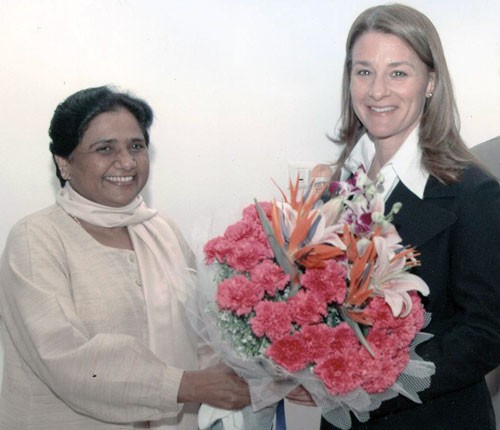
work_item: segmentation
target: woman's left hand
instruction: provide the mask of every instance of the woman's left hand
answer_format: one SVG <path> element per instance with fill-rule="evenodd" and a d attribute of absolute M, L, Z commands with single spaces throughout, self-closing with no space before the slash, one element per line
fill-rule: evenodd
<path fill-rule="evenodd" d="M 291 391 L 290 391 L 286 398 L 291 402 L 299 405 L 306 406 L 317 406 L 310 393 L 301 385 L 296 387 Z"/>

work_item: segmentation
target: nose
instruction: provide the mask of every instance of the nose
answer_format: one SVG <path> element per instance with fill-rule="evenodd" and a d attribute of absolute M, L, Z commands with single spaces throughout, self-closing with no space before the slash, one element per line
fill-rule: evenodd
<path fill-rule="evenodd" d="M 370 96 L 375 100 L 379 100 L 388 95 L 390 91 L 389 92 L 389 88 L 385 75 L 375 75 L 372 80 L 369 91 Z"/>
<path fill-rule="evenodd" d="M 116 166 L 125 170 L 130 170 L 136 167 L 136 161 L 134 155 L 127 150 L 129 149 L 122 149 L 118 151 L 117 150 L 115 161 Z"/>

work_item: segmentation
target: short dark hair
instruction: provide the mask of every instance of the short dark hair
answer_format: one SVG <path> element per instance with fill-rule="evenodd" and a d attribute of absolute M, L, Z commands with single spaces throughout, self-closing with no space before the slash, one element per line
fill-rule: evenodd
<path fill-rule="evenodd" d="M 123 108 L 127 110 L 136 118 L 144 136 L 147 145 L 149 145 L 149 129 L 153 120 L 153 112 L 151 108 L 146 102 L 127 93 L 119 91 L 109 86 L 102 86 L 81 90 L 71 95 L 58 105 L 54 112 L 49 129 L 49 136 L 51 140 L 49 148 L 51 153 L 65 158 L 69 157 L 80 142 L 91 120 L 100 114 Z M 56 162 L 56 174 L 63 187 L 66 180 L 62 177 Z"/>

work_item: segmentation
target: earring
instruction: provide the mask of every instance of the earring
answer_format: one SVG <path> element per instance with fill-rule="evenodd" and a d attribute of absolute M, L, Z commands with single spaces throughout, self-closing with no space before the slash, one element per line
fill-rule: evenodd
<path fill-rule="evenodd" d="M 428 93 L 427 95 L 426 93 L 426 98 L 431 98 L 433 95 L 433 93 Z"/>

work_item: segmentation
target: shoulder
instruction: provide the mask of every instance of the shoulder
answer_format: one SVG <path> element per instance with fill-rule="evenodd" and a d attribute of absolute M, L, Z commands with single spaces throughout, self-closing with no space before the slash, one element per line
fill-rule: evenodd
<path fill-rule="evenodd" d="M 498 198 L 500 191 L 500 185 L 496 179 L 478 166 L 474 165 L 470 165 L 464 170 L 462 178 L 457 184 L 457 188 L 459 196 L 465 193 L 470 194 L 486 192 L 491 193 L 490 197 Z"/>
<path fill-rule="evenodd" d="M 63 215 L 64 215 L 64 211 L 58 206 L 55 204 L 28 215 L 20 219 L 11 229 L 11 233 L 17 233 L 24 230 L 29 229 L 43 229 L 50 228 L 50 226 L 58 223 Z"/>
<path fill-rule="evenodd" d="M 500 227 L 500 185 L 496 179 L 477 166 L 471 166 L 464 170 L 462 178 L 456 185 L 456 195 L 455 199 L 457 203 L 456 208 L 459 219 L 464 224 L 470 224 L 468 229 L 474 228 L 470 225 L 474 225 L 484 231 L 484 226 L 490 225 L 489 233 L 497 238 L 499 234 L 498 227 Z"/>
<path fill-rule="evenodd" d="M 71 225 L 72 221 L 64 211 L 59 206 L 55 204 L 26 216 L 18 221 L 10 230 L 7 240 L 7 245 L 14 243 L 36 240 L 43 241 L 53 241 L 54 238 L 59 236 L 61 230 L 66 225 Z"/>
<path fill-rule="evenodd" d="M 427 184 L 425 195 L 426 202 L 430 205 L 439 207 L 454 214 L 456 218 L 461 224 L 472 223 L 485 225 L 489 223 L 488 219 L 492 222 L 500 221 L 500 186 L 497 180 L 482 169 L 478 165 L 471 164 L 464 169 L 461 179 L 459 181 L 449 184 L 445 184 L 439 181 L 434 177 L 430 177 Z"/>
<path fill-rule="evenodd" d="M 479 165 L 471 164 L 463 170 L 462 176 L 459 181 L 448 184 L 441 183 L 437 178 L 431 176 L 428 180 L 426 191 L 426 195 L 430 197 L 463 197 L 465 192 L 467 194 L 474 193 L 484 188 L 488 189 L 492 188 L 493 189 L 498 188 L 498 183 L 496 179 L 478 166 Z"/>

